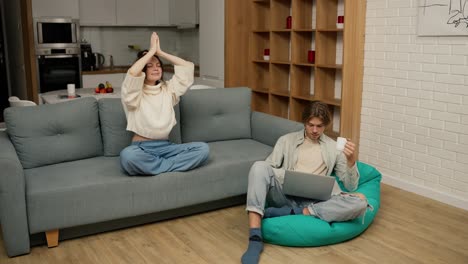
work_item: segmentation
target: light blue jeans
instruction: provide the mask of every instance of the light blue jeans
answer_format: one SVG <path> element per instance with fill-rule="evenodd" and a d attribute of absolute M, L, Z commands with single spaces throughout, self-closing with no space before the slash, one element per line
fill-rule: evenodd
<path fill-rule="evenodd" d="M 120 156 L 121 165 L 124 171 L 130 175 L 155 175 L 166 172 L 175 171 L 185 171 L 193 169 L 203 164 L 209 158 L 209 146 L 205 143 L 201 142 L 197 142 L 181 144 L 176 144 L 166 140 L 153 140 L 151 141 L 142 141 L 132 142 L 132 144 L 121 151 Z"/>
<path fill-rule="evenodd" d="M 257 213 L 263 216 L 266 203 L 270 207 L 281 207 L 286 206 L 308 208 L 309 212 L 316 217 L 328 222 L 335 222 L 352 220 L 364 214 L 367 209 L 368 203 L 352 193 L 342 193 L 338 195 L 333 195 L 329 200 L 323 201 L 313 200 L 304 198 L 285 195 L 282 191 L 282 186 L 275 176 L 271 166 L 267 162 L 261 161 L 257 161 L 252 166 L 249 173 L 247 199 L 247 203 L 246 210 Z"/>

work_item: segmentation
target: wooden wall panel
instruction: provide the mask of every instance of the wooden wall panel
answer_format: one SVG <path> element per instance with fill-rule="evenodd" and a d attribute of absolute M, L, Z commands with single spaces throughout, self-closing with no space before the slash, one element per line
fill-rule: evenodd
<path fill-rule="evenodd" d="M 250 28 L 249 1 L 245 0 L 225 0 L 225 87 L 229 87 L 248 86 L 249 75 L 248 73 L 249 44 Z"/>

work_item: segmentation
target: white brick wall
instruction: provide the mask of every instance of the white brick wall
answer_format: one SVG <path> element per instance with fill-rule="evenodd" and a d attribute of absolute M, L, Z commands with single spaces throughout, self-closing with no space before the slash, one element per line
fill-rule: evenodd
<path fill-rule="evenodd" d="M 366 33 L 360 159 L 378 168 L 382 173 L 385 182 L 468 210 L 468 37 L 419 37 L 416 33 L 418 0 L 367 0 Z"/>

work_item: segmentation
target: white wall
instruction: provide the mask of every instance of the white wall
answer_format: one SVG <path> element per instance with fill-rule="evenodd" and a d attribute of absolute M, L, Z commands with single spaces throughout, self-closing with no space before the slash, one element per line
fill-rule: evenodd
<path fill-rule="evenodd" d="M 468 210 L 468 37 L 418 37 L 416 33 L 418 0 L 367 0 L 367 6 L 364 83 L 362 113 L 360 160 L 373 165 L 383 173 L 383 182 Z"/>
<path fill-rule="evenodd" d="M 225 39 L 224 35 L 224 15 L 225 5 L 224 0 L 200 0 L 199 5 L 200 17 L 199 21 L 200 31 L 200 78 L 199 82 L 202 84 L 218 87 L 224 87 L 224 43 Z"/>
<path fill-rule="evenodd" d="M 109 55 L 112 55 L 114 59 L 114 65 L 131 65 L 136 58 L 136 52 L 128 48 L 128 45 L 138 45 L 143 49 L 149 49 L 151 32 L 156 31 L 160 37 L 161 43 L 161 48 L 165 51 L 191 61 L 198 65 L 199 59 L 198 32 L 198 28 L 192 29 L 187 29 L 179 30 L 174 27 L 142 28 L 144 27 L 82 27 L 80 33 L 80 37 L 90 43 L 94 52 L 98 52 L 104 54 L 106 58 L 106 66 L 109 62 Z"/>

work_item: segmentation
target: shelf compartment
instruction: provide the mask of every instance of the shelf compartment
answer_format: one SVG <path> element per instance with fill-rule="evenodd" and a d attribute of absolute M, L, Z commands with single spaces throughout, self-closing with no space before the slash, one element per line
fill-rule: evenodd
<path fill-rule="evenodd" d="M 332 117 L 330 125 L 328 126 L 327 127 L 324 133 L 330 137 L 336 140 L 337 137 L 340 136 L 340 128 L 341 118 L 340 114 L 341 112 L 341 108 L 337 106 L 331 105 L 329 105 L 329 109 Z"/>
<path fill-rule="evenodd" d="M 316 1 L 306 0 L 299 0 L 293 1 L 292 10 L 292 28 L 294 29 L 307 30 L 311 30 L 315 28 L 316 20 Z"/>
<path fill-rule="evenodd" d="M 271 3 L 271 21 L 272 29 L 275 30 L 286 29 L 287 23 L 287 17 L 291 15 L 292 17 L 291 1 L 293 0 L 272 0 Z M 294 26 L 293 23 L 292 26 Z"/>
<path fill-rule="evenodd" d="M 275 92 L 283 95 L 288 95 L 290 90 L 290 65 L 288 64 L 280 64 L 272 63 L 270 68 L 271 72 L 271 76 L 270 81 L 271 79 L 270 88 L 270 92 Z"/>
<path fill-rule="evenodd" d="M 338 0 L 317 0 L 317 28 L 318 30 L 323 29 L 335 29 L 336 27 L 337 18 L 338 10 Z"/>
<path fill-rule="evenodd" d="M 310 103 L 310 101 L 308 100 L 293 98 L 291 100 L 290 110 L 290 119 L 294 121 L 301 122 L 302 124 L 302 113 L 306 106 L 307 107 Z"/>
<path fill-rule="evenodd" d="M 316 40 L 315 40 L 317 52 L 316 53 L 316 64 L 323 65 L 332 65 L 336 64 L 336 61 L 338 34 L 337 32 L 325 32 L 317 31 L 316 34 Z M 342 50 L 338 51 L 342 54 Z"/>
<path fill-rule="evenodd" d="M 284 118 L 288 119 L 289 111 L 289 97 L 285 96 L 270 94 L 269 100 L 270 108 L 270 113 L 273 115 Z"/>
<path fill-rule="evenodd" d="M 267 93 L 252 91 L 252 99 L 251 103 L 252 111 L 256 111 L 265 113 L 269 113 L 269 97 L 268 93 Z"/>
<path fill-rule="evenodd" d="M 252 37 L 251 56 L 252 60 L 259 61 L 263 61 L 264 50 L 270 48 L 270 33 L 268 32 L 254 32 L 253 34 L 252 32 Z"/>
<path fill-rule="evenodd" d="M 295 63 L 305 64 L 309 64 L 308 59 L 308 50 L 315 50 L 315 31 L 295 31 L 292 35 L 292 41 L 293 45 L 292 50 L 293 50 L 292 55 L 292 62 Z"/>
<path fill-rule="evenodd" d="M 310 100 L 314 100 L 315 75 L 315 71 L 314 67 L 308 66 L 297 65 L 293 65 L 291 71 L 291 96 L 296 98 L 300 98 Z"/>
<path fill-rule="evenodd" d="M 269 63 L 258 63 L 255 62 L 251 63 L 251 68 L 253 73 L 251 76 L 250 83 L 250 87 L 254 90 L 259 91 L 268 91 L 269 87 L 269 80 L 270 76 L 269 71 Z"/>
<path fill-rule="evenodd" d="M 341 71 L 337 69 L 330 68 L 326 68 L 316 67 L 315 95 L 315 99 L 323 101 L 329 104 L 340 106 L 341 104 L 341 85 L 342 87 L 341 78 Z"/>
<path fill-rule="evenodd" d="M 289 31 L 273 31 L 271 37 L 271 48 L 270 57 L 272 61 L 287 61 L 287 62 L 291 61 L 290 56 L 292 55 L 290 54 L 291 48 L 291 32 Z"/>
<path fill-rule="evenodd" d="M 269 1 L 253 1 L 252 4 L 251 14 L 252 22 L 252 30 L 256 30 L 260 31 L 269 30 L 270 28 L 270 5 Z"/>

